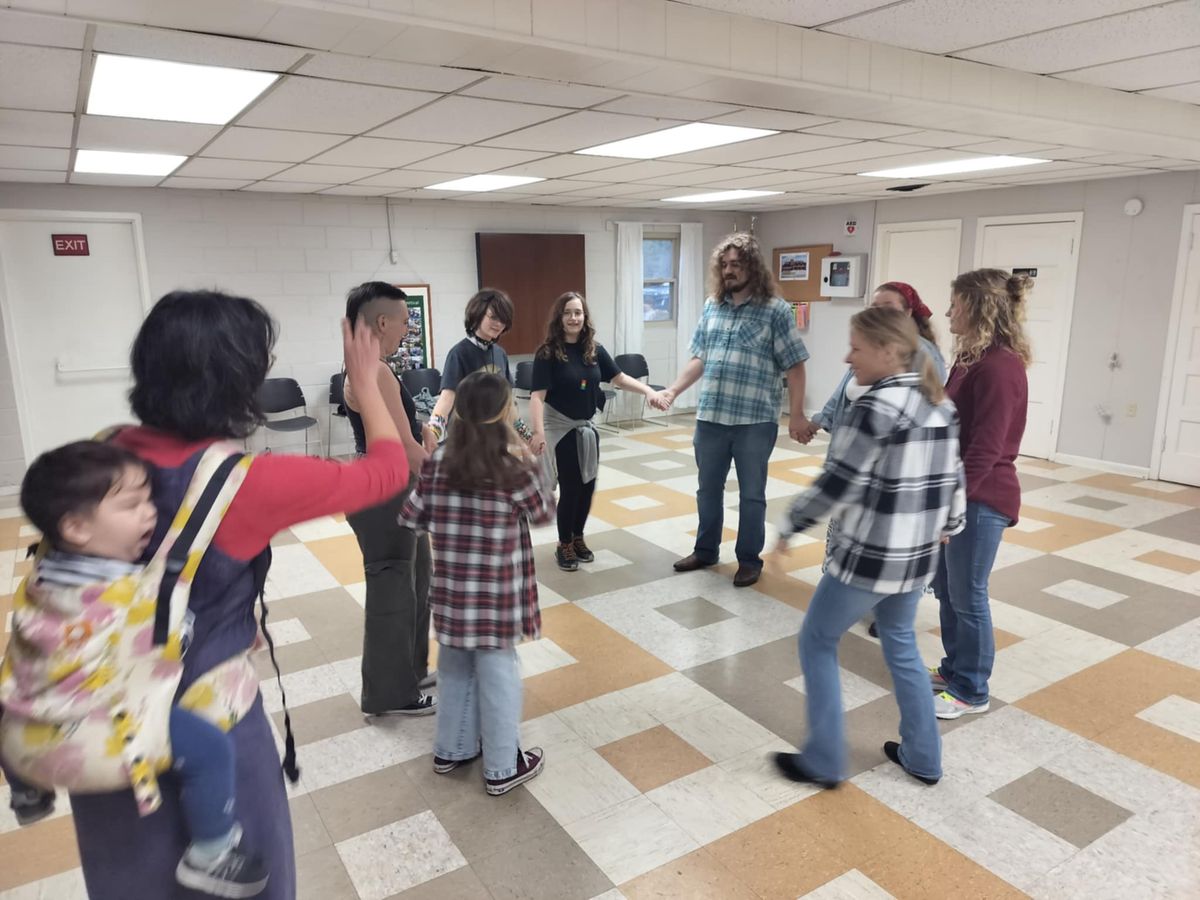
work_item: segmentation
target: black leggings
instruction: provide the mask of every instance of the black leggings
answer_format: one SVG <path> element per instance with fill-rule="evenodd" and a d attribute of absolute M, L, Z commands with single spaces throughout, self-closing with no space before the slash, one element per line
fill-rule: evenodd
<path fill-rule="evenodd" d="M 590 512 L 596 481 L 584 483 L 579 464 L 576 430 L 570 430 L 558 443 L 555 448 L 560 493 L 557 512 L 557 524 L 560 543 L 570 543 L 575 536 L 582 536 Z"/>

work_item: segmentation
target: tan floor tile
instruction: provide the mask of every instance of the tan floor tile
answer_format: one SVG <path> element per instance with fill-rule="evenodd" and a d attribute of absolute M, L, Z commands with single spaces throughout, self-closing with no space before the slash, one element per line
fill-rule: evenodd
<path fill-rule="evenodd" d="M 1035 532 L 1022 532 L 1014 528 L 1006 529 L 1004 536 L 1004 542 L 1051 553 L 1114 534 L 1124 529 L 1096 521 L 1029 506 L 1022 506 L 1021 517 L 1048 523 L 1052 526 Z"/>
<path fill-rule="evenodd" d="M 1133 718 L 1100 736 L 1096 741 L 1111 749 L 1200 789 L 1200 748 L 1195 741 L 1137 718 Z"/>
<path fill-rule="evenodd" d="M 364 716 L 355 699 L 344 693 L 326 699 L 289 708 L 297 745 L 302 746 L 365 727 Z M 280 711 L 271 715 L 278 731 L 284 733 L 284 713 Z"/>
<path fill-rule="evenodd" d="M 687 898 L 691 900 L 758 900 L 758 896 L 741 882 L 732 872 L 705 851 L 701 849 L 664 865 L 620 886 L 621 893 L 629 900 L 664 900 L 668 898 Z"/>
<path fill-rule="evenodd" d="M 1045 459 L 1021 456 L 1020 459 L 1022 463 L 1028 465 L 1049 470 L 1057 470 L 1068 467 L 1066 465 L 1055 463 Z"/>
<path fill-rule="evenodd" d="M 673 670 L 664 663 L 578 607 L 564 604 L 543 611 L 543 635 L 550 638 L 578 663 L 525 679 L 526 693 L 535 695 L 541 713 L 553 711 L 667 674 Z"/>
<path fill-rule="evenodd" d="M 692 447 L 691 436 L 694 430 L 691 426 L 681 428 L 674 428 L 658 429 L 622 435 L 622 438 L 672 450 L 690 449 Z M 688 441 L 677 440 L 683 436 L 688 436 Z"/>
<path fill-rule="evenodd" d="M 802 801 L 710 844 L 705 850 L 717 862 L 729 870 L 737 881 L 765 900 L 793 900 L 846 871 L 850 868 L 813 829 L 813 816 L 805 808 L 807 801 Z"/>
<path fill-rule="evenodd" d="M 726 542 L 737 539 L 737 531 L 728 527 L 723 527 L 722 532 L 722 542 Z M 693 538 L 697 536 L 698 532 L 698 528 L 687 531 L 686 533 Z"/>
<path fill-rule="evenodd" d="M 69 816 L 62 816 L 0 835 L 0 891 L 45 878 L 78 866 L 80 862 L 74 835 L 73 819 Z"/>
<path fill-rule="evenodd" d="M 31 572 L 33 564 L 33 559 L 23 559 L 16 562 L 14 566 L 14 577 L 22 577 L 27 575 Z"/>
<path fill-rule="evenodd" d="M 1020 636 L 1004 630 L 993 627 L 995 649 L 998 651 L 1018 643 L 1025 639 Z M 929 630 L 930 633 L 941 638 L 941 630 L 939 626 Z"/>
<path fill-rule="evenodd" d="M 354 886 L 337 851 L 332 845 L 297 857 L 296 863 L 297 895 L 298 900 L 359 900 L 359 895 Z"/>
<path fill-rule="evenodd" d="M 1188 488 L 1184 490 L 1166 493 L 1134 485 L 1144 480 L 1141 478 L 1105 473 L 1080 480 L 1076 483 L 1129 494 L 1149 499 L 1162 500 L 1193 506 L 1200 507 L 1200 488 Z"/>
<path fill-rule="evenodd" d="M 355 535 L 342 535 L 331 538 L 326 538 L 307 542 L 305 545 L 339 583 L 344 585 L 362 582 L 364 578 L 362 557 Z"/>
<path fill-rule="evenodd" d="M 1200 570 L 1200 560 L 1195 559 L 1159 550 L 1155 550 L 1134 558 L 1136 561 L 1186 574 L 1192 574 Z"/>
<path fill-rule="evenodd" d="M 597 748 L 597 752 L 639 790 L 644 793 L 711 765 L 711 761 L 665 726 L 661 725 Z"/>
<path fill-rule="evenodd" d="M 695 514 L 695 498 L 654 483 L 647 483 L 599 491 L 595 495 L 592 508 L 592 515 L 621 528 L 674 517 Z M 621 505 L 617 501 L 644 497 L 658 504 L 640 509 L 631 509 Z"/>

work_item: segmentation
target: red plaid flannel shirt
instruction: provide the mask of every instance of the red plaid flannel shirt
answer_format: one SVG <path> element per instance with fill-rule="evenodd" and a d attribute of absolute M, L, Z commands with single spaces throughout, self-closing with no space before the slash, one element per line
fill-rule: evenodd
<path fill-rule="evenodd" d="M 536 639 L 541 632 L 535 567 L 528 525 L 546 523 L 555 516 L 555 501 L 535 471 L 529 471 L 526 480 L 513 490 L 484 490 L 464 492 L 451 488 L 441 467 L 443 454 L 439 451 L 424 465 L 419 480 L 400 512 L 400 524 L 432 534 L 434 566 L 429 600 L 439 643 L 462 649 L 501 649 L 515 646 L 523 638 Z"/>

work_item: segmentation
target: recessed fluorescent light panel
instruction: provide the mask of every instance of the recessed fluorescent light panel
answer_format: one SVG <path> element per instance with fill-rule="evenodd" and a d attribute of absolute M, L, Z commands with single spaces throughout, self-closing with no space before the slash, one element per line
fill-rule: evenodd
<path fill-rule="evenodd" d="M 777 134 L 778 131 L 704 123 L 692 123 L 668 129 L 576 151 L 578 154 L 640 159 L 650 159 L 706 149 Z"/>
<path fill-rule="evenodd" d="M 427 186 L 423 189 L 432 190 L 474 192 L 494 191 L 546 180 L 538 177 L 498 175 L 494 174 L 485 174 L 462 178 Z"/>
<path fill-rule="evenodd" d="M 981 157 L 859 173 L 862 177 L 899 178 L 919 178 L 1019 167 L 1045 163 L 1051 161 L 1046 159 L 1005 156 Z"/>
<path fill-rule="evenodd" d="M 730 190 L 726 191 L 697 194 L 675 197 L 663 198 L 663 202 L 703 203 L 738 200 L 779 194 L 784 192 L 761 190 Z"/>
<path fill-rule="evenodd" d="M 184 162 L 187 157 L 182 155 L 79 149 L 76 155 L 74 171 L 80 173 L 161 176 L 168 175 Z"/>
<path fill-rule="evenodd" d="M 249 70 L 189 64 L 160 60 L 102 54 L 96 58 L 86 110 L 87 114 L 207 124 L 226 124 L 280 77 L 275 74 Z"/>

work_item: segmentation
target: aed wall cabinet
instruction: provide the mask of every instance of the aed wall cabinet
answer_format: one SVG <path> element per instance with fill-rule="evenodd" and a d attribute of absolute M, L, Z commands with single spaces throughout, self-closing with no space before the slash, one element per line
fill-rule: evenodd
<path fill-rule="evenodd" d="M 820 293 L 822 297 L 839 298 L 855 298 L 864 296 L 867 261 L 866 254 L 850 254 L 822 258 Z"/>

